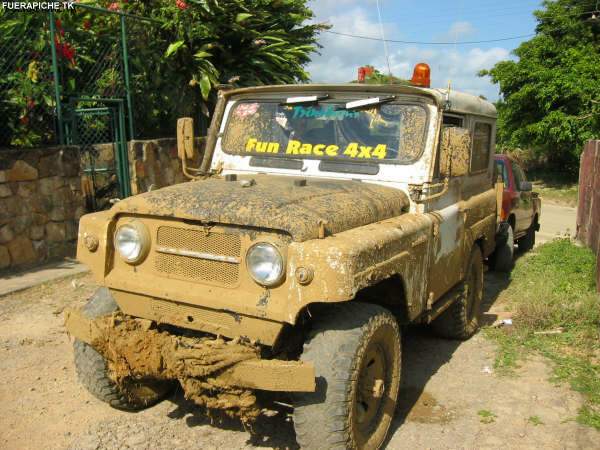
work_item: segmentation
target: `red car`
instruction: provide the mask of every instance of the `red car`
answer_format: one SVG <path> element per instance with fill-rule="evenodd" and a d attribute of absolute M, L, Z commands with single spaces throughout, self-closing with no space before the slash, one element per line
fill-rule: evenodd
<path fill-rule="evenodd" d="M 526 251 L 532 249 L 535 243 L 535 234 L 540 228 L 541 202 L 538 193 L 532 191 L 532 183 L 526 179 L 525 173 L 518 163 L 506 155 L 495 155 L 495 162 L 496 175 L 502 178 L 504 186 L 501 215 L 501 225 L 495 254 L 492 261 L 495 268 L 502 271 L 509 271 L 512 267 L 514 245 L 515 241 L 521 250 Z"/>

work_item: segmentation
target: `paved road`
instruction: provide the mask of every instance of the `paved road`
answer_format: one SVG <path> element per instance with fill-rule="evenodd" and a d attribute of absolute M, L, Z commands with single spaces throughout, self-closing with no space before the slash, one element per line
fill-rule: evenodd
<path fill-rule="evenodd" d="M 536 240 L 540 243 L 548 241 L 560 236 L 574 236 L 576 231 L 576 219 L 577 211 L 575 208 L 543 202 L 542 207 L 541 222 L 541 226 L 540 230 L 537 234 Z"/>
<path fill-rule="evenodd" d="M 45 283 L 68 277 L 90 271 L 87 267 L 79 263 L 72 259 L 64 259 L 64 260 L 51 263 L 21 272 L 11 273 L 7 273 L 0 275 L 0 297 Z"/>

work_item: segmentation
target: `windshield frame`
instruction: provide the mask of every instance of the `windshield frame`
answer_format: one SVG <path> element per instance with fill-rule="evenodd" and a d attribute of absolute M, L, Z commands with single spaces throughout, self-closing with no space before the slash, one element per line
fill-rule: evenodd
<path fill-rule="evenodd" d="M 380 165 L 409 166 L 414 164 L 422 158 L 426 150 L 431 118 L 430 109 L 431 101 L 427 98 L 409 94 L 400 94 L 393 100 L 377 107 L 392 105 L 418 106 L 422 108 L 425 116 L 420 152 L 409 160 L 387 159 L 370 159 L 332 158 L 320 157 L 313 155 L 261 154 L 252 153 L 234 152 L 227 150 L 223 144 L 233 116 L 233 110 L 239 103 L 278 103 L 283 104 L 289 95 L 283 92 L 275 95 L 246 95 L 229 99 L 230 104 L 222 128 L 223 132 L 219 133 L 221 151 L 226 154 L 232 156 L 252 158 L 254 156 L 291 160 L 314 161 L 322 161 L 362 165 Z M 344 92 L 343 95 L 327 92 L 329 96 L 326 100 L 318 102 L 319 106 L 330 104 L 343 104 L 351 101 L 371 98 L 379 96 L 376 92 L 354 93 Z"/>

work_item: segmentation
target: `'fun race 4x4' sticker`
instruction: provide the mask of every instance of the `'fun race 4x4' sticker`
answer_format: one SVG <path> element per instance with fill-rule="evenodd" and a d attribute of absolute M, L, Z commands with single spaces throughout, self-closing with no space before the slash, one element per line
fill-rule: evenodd
<path fill-rule="evenodd" d="M 296 155 L 324 157 L 346 157 L 352 159 L 385 159 L 387 155 L 387 145 L 381 144 L 374 146 L 368 146 L 353 142 L 350 143 L 343 149 L 336 145 L 304 143 L 298 140 L 289 140 L 283 153 L 287 155 Z M 249 153 L 261 153 L 280 154 L 282 149 L 280 143 L 276 142 L 268 142 L 260 141 L 254 138 L 251 138 L 246 141 L 245 151 Z"/>

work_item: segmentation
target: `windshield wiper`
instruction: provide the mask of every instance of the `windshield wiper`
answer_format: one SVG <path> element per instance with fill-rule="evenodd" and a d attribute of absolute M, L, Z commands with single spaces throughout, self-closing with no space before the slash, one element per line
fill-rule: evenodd
<path fill-rule="evenodd" d="M 337 161 L 322 160 L 319 164 L 319 170 L 323 172 L 334 172 L 354 174 L 377 175 L 380 169 L 378 164 Z"/>
<path fill-rule="evenodd" d="M 377 97 L 357 100 L 349 102 L 343 107 L 336 108 L 339 110 L 356 110 L 369 107 L 373 107 L 378 106 L 382 104 L 390 102 L 396 99 L 396 96 L 388 96 L 386 97 Z"/>
<path fill-rule="evenodd" d="M 291 97 L 287 98 L 281 105 L 298 105 L 317 104 L 321 101 L 328 99 L 330 97 L 328 93 L 323 95 L 305 96 Z"/>
<path fill-rule="evenodd" d="M 249 163 L 250 167 L 260 167 L 282 169 L 298 170 L 302 170 L 304 166 L 303 160 L 285 158 L 281 157 L 268 157 L 252 156 Z"/>

